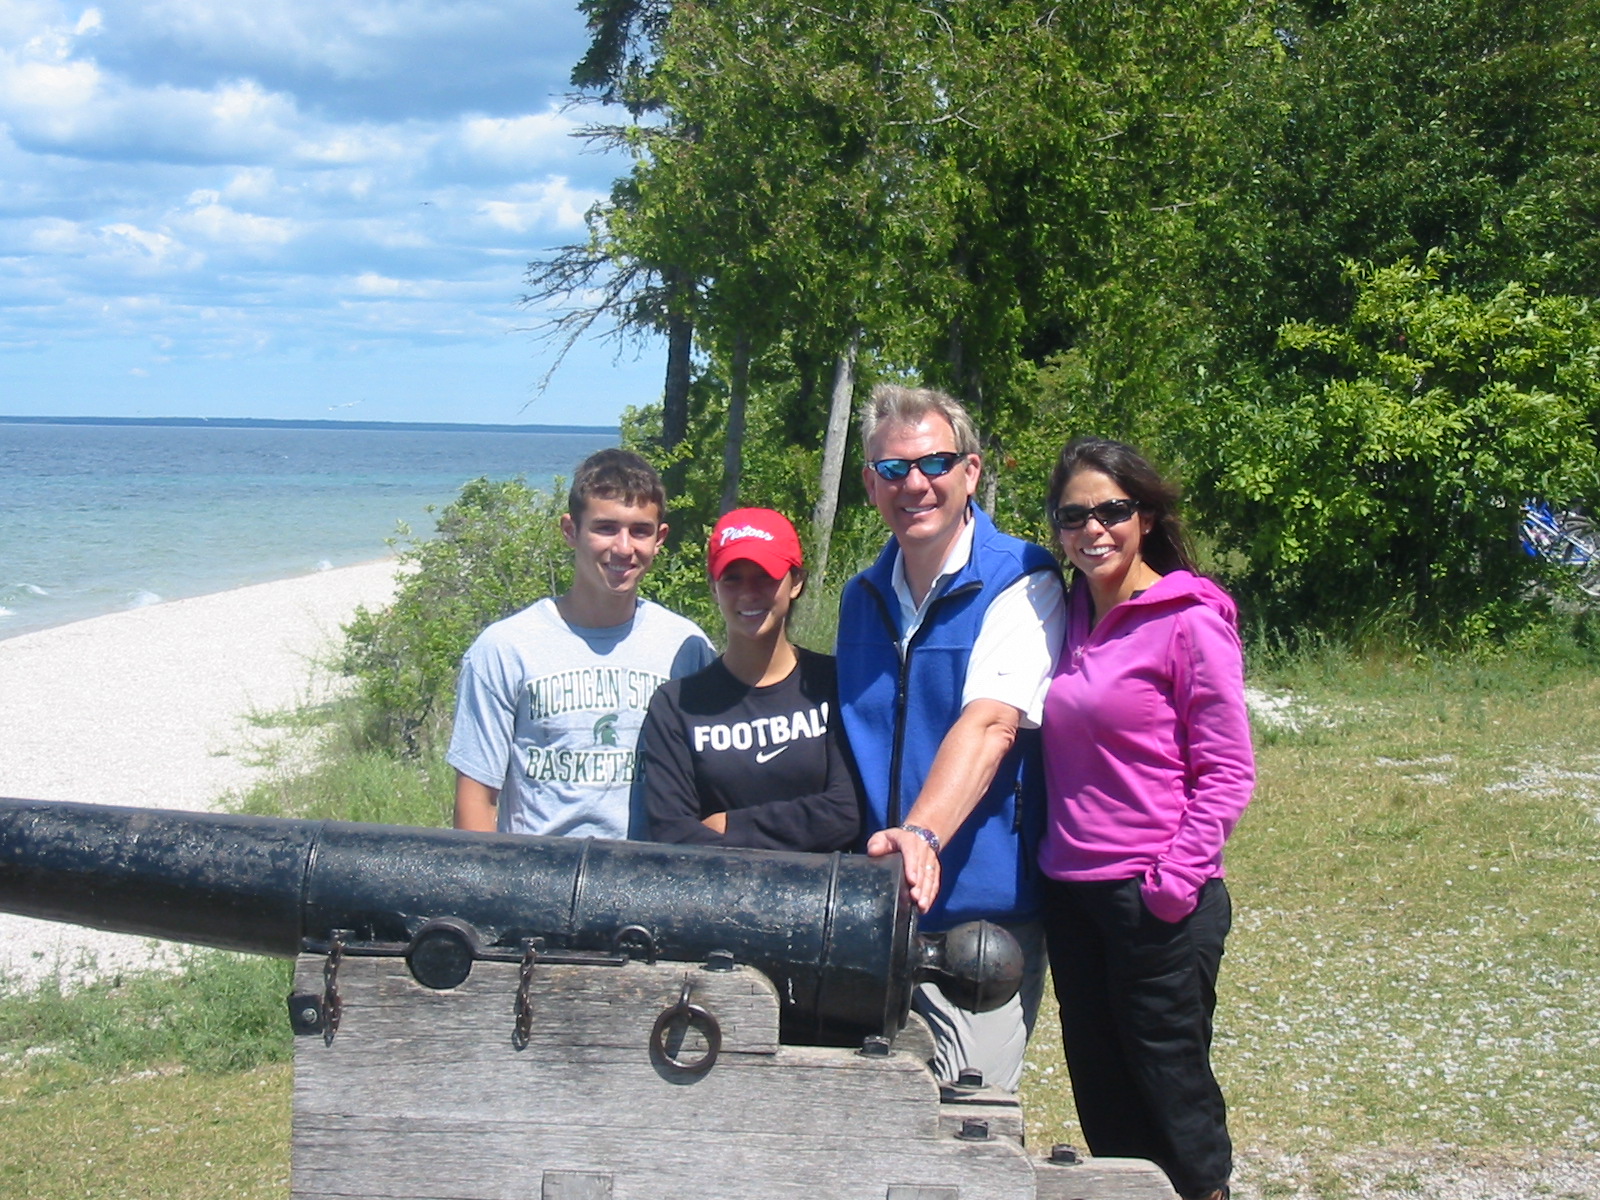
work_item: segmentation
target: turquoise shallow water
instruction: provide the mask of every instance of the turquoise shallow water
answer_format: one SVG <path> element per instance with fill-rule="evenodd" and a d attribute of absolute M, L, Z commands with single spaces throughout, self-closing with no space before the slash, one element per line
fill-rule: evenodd
<path fill-rule="evenodd" d="M 381 430 L 0 424 L 0 638 L 131 607 L 231 588 L 384 557 L 401 521 L 420 533 L 433 528 L 428 506 L 444 506 L 471 478 L 525 476 L 534 486 L 546 486 L 555 474 L 569 479 L 574 466 L 595 449 L 617 443 L 611 433 L 493 432 L 395 428 Z"/>

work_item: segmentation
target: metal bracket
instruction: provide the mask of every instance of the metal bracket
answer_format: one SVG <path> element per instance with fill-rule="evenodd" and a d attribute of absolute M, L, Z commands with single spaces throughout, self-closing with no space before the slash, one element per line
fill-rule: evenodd
<path fill-rule="evenodd" d="M 641 948 L 647 964 L 652 965 L 656 962 L 658 950 L 655 938 L 650 930 L 640 925 L 628 925 L 621 928 L 613 935 L 612 944 L 615 952 L 631 958 L 630 947 L 637 946 Z"/>
<path fill-rule="evenodd" d="M 550 950 L 545 948 L 543 938 L 523 938 L 515 945 L 479 945 L 473 952 L 474 961 L 520 962 L 523 954 L 521 943 L 532 940 L 539 946 L 541 962 L 545 964 L 622 966 L 633 960 L 627 951 Z M 337 931 L 343 935 L 343 955 L 351 957 L 406 957 L 413 946 L 412 942 L 355 941 L 348 930 Z M 326 939 L 302 938 L 301 948 L 304 953 L 328 954 L 332 947 L 332 934 Z M 640 942 L 645 950 L 654 953 L 654 939 L 641 927 L 628 927 L 617 935 L 629 934 L 629 940 Z"/>
<path fill-rule="evenodd" d="M 322 1007 L 324 1028 L 323 1035 L 325 1045 L 331 1045 L 339 1027 L 342 1015 L 342 1001 L 338 993 L 337 976 L 344 954 L 344 938 L 350 931 L 337 929 L 330 932 L 328 951 L 323 969 L 324 991 Z"/>
<path fill-rule="evenodd" d="M 512 1038 L 513 1048 L 519 1052 L 526 1049 L 530 1041 L 532 1020 L 531 991 L 535 965 L 539 958 L 540 946 L 538 939 L 527 938 L 522 941 L 523 954 L 516 997 L 515 1020 Z"/>

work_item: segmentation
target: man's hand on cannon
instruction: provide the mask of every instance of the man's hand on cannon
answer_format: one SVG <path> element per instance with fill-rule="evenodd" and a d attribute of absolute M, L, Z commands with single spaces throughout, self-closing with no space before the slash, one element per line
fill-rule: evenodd
<path fill-rule="evenodd" d="M 926 913 L 937 898 L 941 884 L 940 863 L 932 843 L 922 833 L 903 827 L 882 830 L 872 835 L 867 844 L 867 855 L 878 857 L 898 852 L 902 855 L 906 881 L 910 888 L 912 900 L 917 905 L 919 912 Z"/>

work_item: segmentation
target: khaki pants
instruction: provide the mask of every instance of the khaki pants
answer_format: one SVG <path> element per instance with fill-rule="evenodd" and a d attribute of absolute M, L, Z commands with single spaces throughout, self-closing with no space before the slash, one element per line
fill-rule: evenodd
<path fill-rule="evenodd" d="M 920 984 L 913 996 L 912 1007 L 928 1021 L 935 1043 L 934 1072 L 941 1083 L 954 1084 L 964 1068 L 981 1071 L 985 1084 L 1014 1092 L 1020 1087 L 1024 1054 L 1036 1019 L 1042 995 L 1046 958 L 1042 924 L 1037 921 L 1003 925 L 1018 941 L 1024 956 L 1024 975 L 1017 995 L 1000 1008 L 986 1013 L 975 1013 L 954 1006 L 934 983 Z"/>

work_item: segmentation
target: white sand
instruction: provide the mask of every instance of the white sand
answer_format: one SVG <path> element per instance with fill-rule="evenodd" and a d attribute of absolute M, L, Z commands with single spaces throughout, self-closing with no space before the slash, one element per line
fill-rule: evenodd
<path fill-rule="evenodd" d="M 265 762 L 286 735 L 254 726 L 249 719 L 326 698 L 342 683 L 320 666 L 358 605 L 383 605 L 393 594 L 394 563 L 381 561 L 96 618 L 0 641 L 0 796 L 188 809 L 209 809 L 221 796 L 248 786 L 273 768 Z M 164 950 L 151 941 L 0 914 L 0 975 L 32 980 L 59 968 L 74 977 L 90 958 L 102 973 L 155 962 Z"/>

